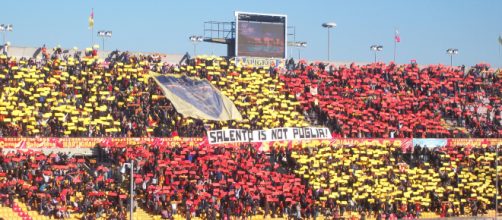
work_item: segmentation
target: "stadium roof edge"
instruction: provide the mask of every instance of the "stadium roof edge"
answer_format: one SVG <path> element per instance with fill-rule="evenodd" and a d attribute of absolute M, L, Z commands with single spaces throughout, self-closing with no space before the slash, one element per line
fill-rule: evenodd
<path fill-rule="evenodd" d="M 10 46 L 8 49 L 8 55 L 14 57 L 18 58 L 27 57 L 25 58 L 31 57 L 41 48 L 39 47 L 16 46 Z M 141 54 L 144 55 L 152 55 L 156 54 L 161 55 L 162 60 L 163 62 L 172 63 L 178 63 L 184 55 L 180 54 L 168 54 L 157 52 L 144 52 L 128 51 L 129 53 L 137 55 Z M 100 50 L 98 54 L 100 58 L 104 58 L 108 56 L 108 54 L 113 51 L 104 51 Z M 78 51 L 85 51 L 85 48 L 81 49 L 78 49 Z M 71 50 L 73 49 L 66 48 L 62 48 L 65 50 Z M 52 51 L 52 48 L 48 48 L 48 51 Z"/>
<path fill-rule="evenodd" d="M 18 46 L 10 46 L 8 50 L 8 55 L 18 58 L 27 57 L 32 57 L 39 48 L 40 47 Z M 141 54 L 144 55 L 150 55 L 157 54 L 162 56 L 162 61 L 173 64 L 177 64 L 182 58 L 184 54 L 167 54 L 159 52 L 148 52 L 128 51 L 129 53 L 137 55 Z M 357 65 L 366 65 L 372 62 L 348 61 L 336 61 L 316 60 L 300 59 L 305 60 L 309 63 L 316 62 L 320 62 L 333 64 L 336 66 L 345 65 L 347 66 L 353 63 Z M 101 58 L 105 58 L 112 51 L 100 51 L 98 54 Z M 423 68 L 434 64 L 419 64 L 418 67 Z M 85 49 L 79 49 L 79 51 L 84 51 Z M 49 51 L 52 51 L 52 48 L 48 48 Z M 72 50 L 67 48 L 63 48 L 66 50 Z M 294 58 L 293 58 L 295 60 L 299 60 Z M 387 64 L 390 62 L 386 62 Z"/>

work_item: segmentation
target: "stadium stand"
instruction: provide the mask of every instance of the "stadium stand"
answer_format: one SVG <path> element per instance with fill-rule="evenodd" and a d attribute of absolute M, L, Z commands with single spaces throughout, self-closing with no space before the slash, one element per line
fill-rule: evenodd
<path fill-rule="evenodd" d="M 280 127 L 284 127 L 307 126 L 300 108 L 300 103 L 296 101 L 294 97 L 288 94 L 284 83 L 279 80 L 279 73 L 277 69 L 272 67 L 260 67 L 236 65 L 234 60 L 227 60 L 221 57 L 207 56 L 199 56 L 188 65 L 182 65 L 181 67 L 174 69 L 174 74 L 178 72 L 207 79 L 225 95 L 231 99 L 244 117 L 243 122 L 224 122 L 213 125 L 213 128 L 235 128 L 256 129 Z"/>
<path fill-rule="evenodd" d="M 422 216 L 422 212 L 438 213 L 440 217 L 465 216 L 469 213 L 474 216 L 485 214 L 487 209 L 492 209 L 496 196 L 495 183 L 496 176 L 494 163 L 496 155 L 494 146 L 484 147 L 467 147 L 453 146 L 440 149 L 433 149 L 417 147 L 413 151 L 403 153 L 400 147 L 389 145 L 381 144 L 379 145 L 342 146 L 324 146 L 317 148 L 307 148 L 294 150 L 291 155 L 298 163 L 296 173 L 309 180 L 310 184 L 315 189 L 315 198 L 323 203 L 325 207 L 334 211 L 327 214 L 343 215 L 344 212 L 351 211 L 384 215 L 394 215 L 398 218 Z"/>
<path fill-rule="evenodd" d="M 149 56 L 133 56 L 126 53 L 113 52 L 106 60 L 99 60 L 96 55 L 67 57 L 56 52 L 41 60 L 0 57 L 0 80 L 3 86 L 0 90 L 0 131 L 2 136 L 79 137 L 163 137 L 178 136 L 203 137 L 205 125 L 212 129 L 231 128 L 260 129 L 264 128 L 306 126 L 310 124 L 330 127 L 336 137 L 425 137 L 430 138 L 459 137 L 498 137 L 502 136 L 500 92 L 501 83 L 499 70 L 495 71 L 485 64 L 476 65 L 468 70 L 437 65 L 420 68 L 414 65 L 398 65 L 380 63 L 334 67 L 319 63 L 310 64 L 299 62 L 286 70 L 282 68 L 260 68 L 243 66 L 219 57 L 200 57 L 190 61 L 188 65 L 169 65 Z M 148 75 L 150 71 L 167 74 L 180 73 L 207 79 L 233 101 L 244 117 L 244 121 L 214 122 L 185 118 L 176 112 L 171 103 L 163 97 L 161 90 Z"/>
<path fill-rule="evenodd" d="M 166 218 L 178 213 L 185 216 L 202 217 L 206 219 L 215 219 L 217 215 L 230 217 L 231 216 L 243 217 L 255 215 L 262 213 L 269 216 L 276 217 L 284 212 L 284 208 L 294 209 L 292 206 L 303 198 L 308 197 L 310 193 L 302 183 L 301 178 L 296 178 L 289 169 L 281 168 L 275 160 L 271 159 L 263 152 L 258 152 L 250 146 L 229 146 L 199 149 L 188 147 L 181 147 L 169 149 L 149 146 L 140 150 L 131 148 L 126 151 L 111 152 L 114 161 L 127 161 L 140 158 L 135 181 L 139 186 L 137 190 L 145 207 L 149 210 Z M 310 199 L 306 203 L 313 203 Z"/>
<path fill-rule="evenodd" d="M 333 67 L 320 63 L 308 64 L 300 61 L 295 68 L 280 76 L 281 80 L 286 82 L 287 87 L 297 98 L 313 117 L 314 124 L 329 126 L 340 137 L 372 138 L 379 137 L 387 138 L 398 137 L 436 138 L 453 137 L 501 137 L 502 133 L 501 118 L 501 75 L 499 70 L 495 71 L 485 64 L 480 64 L 469 69 L 436 65 L 420 68 L 413 64 L 401 65 L 379 63 Z"/>
<path fill-rule="evenodd" d="M 424 67 L 378 63 L 335 67 L 323 63 L 289 62 L 285 68 L 244 66 L 221 57 L 200 56 L 182 65 L 165 64 L 153 56 L 133 55 L 116 51 L 101 61 L 96 51 L 88 50 L 82 57 L 77 54 L 69 56 L 57 49 L 40 60 L 0 56 L 0 137 L 49 137 L 54 138 L 77 137 L 204 137 L 206 128 L 219 129 L 231 128 L 258 129 L 282 127 L 325 126 L 330 128 L 335 137 L 346 138 L 455 138 L 462 137 L 485 138 L 500 138 L 502 134 L 501 117 L 501 74 L 485 64 L 480 64 L 468 69 L 435 65 Z M 168 146 L 161 143 L 149 143 L 133 146 L 107 144 L 95 149 L 98 153 L 93 156 L 76 156 L 62 152 L 46 154 L 30 149 L 3 150 L 0 157 L 0 216 L 12 219 L 126 219 L 129 208 L 133 205 L 135 218 L 144 219 L 287 218 L 296 219 L 317 218 L 326 219 L 381 219 L 486 216 L 493 216 L 496 193 L 495 161 L 502 162 L 502 152 L 496 152 L 493 145 L 448 145 L 442 148 L 424 148 L 404 149 L 388 144 L 340 144 L 328 141 L 322 142 L 207 145 L 203 143 Z M 214 122 L 183 117 L 163 95 L 158 85 L 149 77 L 151 72 L 163 74 L 181 74 L 206 79 L 233 101 L 243 116 L 244 121 Z M 128 188 L 130 170 L 127 165 L 132 159 L 134 163 L 135 204 L 130 204 Z"/>
<path fill-rule="evenodd" d="M 105 152 L 92 159 L 75 158 L 62 153 L 47 155 L 29 150 L 4 153 L 0 158 L 0 191 L 2 204 L 12 207 L 16 213 L 25 213 L 30 216 L 52 216 L 56 218 L 71 218 L 124 219 L 129 206 L 129 167 L 123 164 L 132 160 L 139 165 L 134 168 L 135 197 L 137 202 L 135 209 L 145 217 L 170 219 L 190 216 L 194 218 L 210 219 L 226 216 L 243 217 L 260 216 L 274 218 L 299 217 L 305 218 L 320 217 L 349 218 L 384 219 L 388 216 L 392 219 L 421 217 L 482 216 L 493 215 L 495 201 L 495 150 L 494 146 L 482 147 L 471 147 L 455 146 L 431 149 L 417 147 L 412 151 L 404 152 L 393 144 L 345 145 L 314 142 L 306 145 L 281 146 L 277 145 L 271 148 L 269 153 L 259 151 L 252 145 L 198 146 L 181 146 L 169 148 L 159 145 L 145 145 L 123 148 L 101 148 Z M 501 162 L 502 156 L 500 150 L 497 157 Z"/>
<path fill-rule="evenodd" d="M 148 78 L 149 70 L 161 71 L 167 67 L 155 61 L 151 57 L 131 56 L 126 53 L 112 53 L 107 60 L 99 60 L 94 56 L 78 57 L 62 57 L 56 53 L 49 58 L 41 60 L 27 59 L 14 59 L 1 55 L 0 60 L 0 83 L 4 86 L 0 87 L 0 95 L 1 135 L 11 137 L 20 136 L 65 137 L 123 137 L 172 136 L 172 131 L 176 131 L 174 135 L 193 136 L 202 135 L 203 126 L 198 126 L 194 123 L 185 126 L 185 121 L 174 109 L 168 100 L 162 98 L 162 93 L 153 81 Z"/>

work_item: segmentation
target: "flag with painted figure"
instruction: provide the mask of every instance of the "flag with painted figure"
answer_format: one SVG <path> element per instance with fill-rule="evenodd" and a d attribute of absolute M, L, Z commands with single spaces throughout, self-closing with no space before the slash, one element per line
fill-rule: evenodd
<path fill-rule="evenodd" d="M 197 79 L 185 76 L 186 75 L 166 75 L 150 72 L 150 76 L 152 77 L 162 90 L 166 98 L 171 101 L 177 112 L 187 117 L 217 121 L 226 121 L 230 120 L 241 121 L 242 117 L 232 101 L 224 95 L 208 81 L 204 79 Z"/>

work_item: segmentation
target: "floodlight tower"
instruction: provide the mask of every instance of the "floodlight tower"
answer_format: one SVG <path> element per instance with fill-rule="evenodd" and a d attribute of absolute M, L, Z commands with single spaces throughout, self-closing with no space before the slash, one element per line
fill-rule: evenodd
<path fill-rule="evenodd" d="M 450 66 L 452 66 L 452 64 L 453 56 L 458 54 L 459 53 L 458 49 L 454 48 L 451 48 L 446 50 L 447 53 L 450 57 Z"/>
<path fill-rule="evenodd" d="M 105 38 L 111 38 L 112 36 L 112 31 L 102 30 L 103 31 L 98 31 L 97 33 L 98 37 L 101 37 L 102 39 L 102 45 L 104 51 L 105 49 Z"/>
<path fill-rule="evenodd" d="M 337 27 L 337 24 L 334 22 L 326 22 L 322 24 L 322 28 L 323 27 L 327 29 L 328 37 L 328 44 L 327 48 L 328 56 L 328 61 L 330 61 L 330 29 Z"/>
<path fill-rule="evenodd" d="M 374 61 L 376 64 L 377 60 L 377 52 L 379 52 L 383 50 L 383 46 L 381 45 L 372 45 L 371 47 L 370 45 L 370 50 L 374 52 Z"/>
<path fill-rule="evenodd" d="M 205 39 L 201 36 L 197 36 L 193 35 L 189 37 L 189 40 L 193 43 L 194 49 L 194 56 L 196 56 L 196 46 L 198 43 L 203 41 Z"/>

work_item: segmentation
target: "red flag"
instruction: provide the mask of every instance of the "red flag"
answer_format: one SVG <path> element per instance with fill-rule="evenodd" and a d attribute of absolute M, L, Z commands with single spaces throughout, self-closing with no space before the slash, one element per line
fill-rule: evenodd
<path fill-rule="evenodd" d="M 27 148 L 26 140 L 22 140 L 24 141 L 19 142 L 17 146 L 15 147 L 18 148 L 23 149 Z"/>
<path fill-rule="evenodd" d="M 50 143 L 56 144 L 54 145 L 58 148 L 63 148 L 63 144 L 61 139 L 59 138 L 51 138 L 49 139 Z"/>
<path fill-rule="evenodd" d="M 395 42 L 398 43 L 402 40 L 400 38 L 399 31 L 398 30 L 395 30 Z"/>

